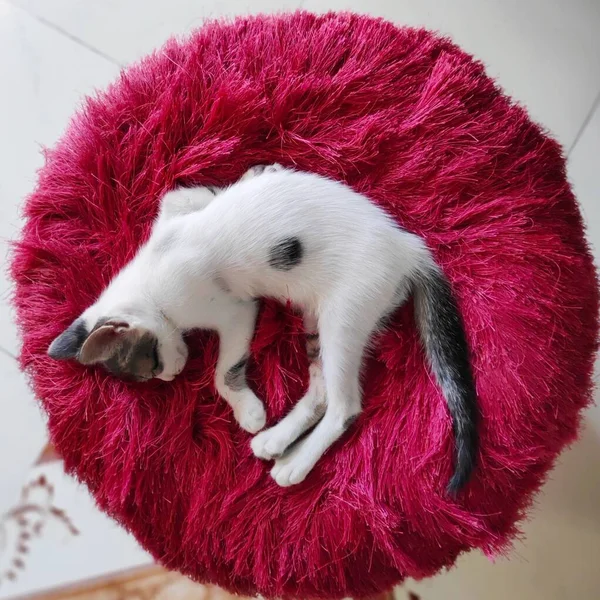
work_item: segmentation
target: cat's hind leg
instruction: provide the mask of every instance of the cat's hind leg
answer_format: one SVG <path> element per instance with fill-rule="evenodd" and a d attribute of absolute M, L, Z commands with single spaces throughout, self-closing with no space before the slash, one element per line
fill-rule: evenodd
<path fill-rule="evenodd" d="M 307 337 L 307 350 L 309 361 L 309 386 L 307 392 L 298 402 L 289 413 L 274 426 L 256 435 L 251 442 L 253 452 L 258 458 L 269 460 L 277 458 L 281 455 L 304 433 L 316 424 L 324 415 L 326 407 L 325 387 L 320 356 L 319 338 L 315 319 L 305 316 L 304 320 Z"/>
<path fill-rule="evenodd" d="M 319 316 L 319 331 L 327 400 L 327 407 L 324 415 L 312 432 L 275 462 L 271 475 L 280 486 L 289 486 L 302 482 L 328 448 L 346 431 L 361 412 L 360 369 L 367 344 L 380 319 L 386 314 L 393 300 L 395 291 L 393 285 L 386 285 L 377 293 L 361 293 L 357 290 L 332 298 Z"/>

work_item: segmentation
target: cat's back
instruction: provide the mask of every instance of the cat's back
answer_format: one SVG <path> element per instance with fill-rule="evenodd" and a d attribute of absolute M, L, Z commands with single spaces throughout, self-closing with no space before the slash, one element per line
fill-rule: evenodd
<path fill-rule="evenodd" d="M 341 183 L 309 173 L 283 170 L 271 173 L 264 173 L 236 184 L 217 197 L 204 212 L 201 225 L 214 247 L 213 255 L 219 272 L 228 278 L 229 287 L 240 294 L 261 295 L 290 299 L 310 304 L 318 301 L 319 293 L 336 282 L 351 281 L 360 276 L 360 271 L 387 254 L 395 243 L 398 230 L 393 221 L 369 199 Z"/>
<path fill-rule="evenodd" d="M 344 184 L 312 173 L 283 169 L 279 171 L 264 173 L 237 183 L 225 191 L 211 207 L 214 211 L 214 220 L 224 230 L 257 237 L 278 237 L 285 233 L 309 236 L 333 236 L 368 234 L 372 230 L 382 230 L 394 225 L 391 219 L 367 197 L 356 192 Z"/>

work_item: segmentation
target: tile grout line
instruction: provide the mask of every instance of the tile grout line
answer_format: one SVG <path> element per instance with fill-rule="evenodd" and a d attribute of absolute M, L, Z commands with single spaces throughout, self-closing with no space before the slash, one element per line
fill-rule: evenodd
<path fill-rule="evenodd" d="M 41 24 L 66 37 L 75 43 L 83 47 L 98 56 L 119 67 L 123 66 L 120 62 L 91 45 L 80 38 L 45 18 L 38 15 L 17 3 L 16 6 L 27 13 L 32 18 Z"/>
<path fill-rule="evenodd" d="M 9 2 L 15 7 L 23 11 L 32 18 L 41 24 L 51 29 L 57 33 L 67 38 L 98 56 L 117 66 L 122 68 L 124 66 L 119 61 L 91 45 L 80 38 L 69 32 L 58 25 L 32 12 L 22 5 Z M 16 356 L 1 346 L 0 347 L 0 353 L 14 360 L 18 360 Z M 300 0 L 296 10 L 300 10 L 304 7 L 305 0 Z"/>
<path fill-rule="evenodd" d="M 582 124 L 578 130 L 573 141 L 570 146 L 567 152 L 567 158 L 570 157 L 577 144 L 580 140 L 582 136 L 588 125 L 592 119 L 595 113 L 600 107 L 600 91 L 596 96 L 592 104 L 590 109 L 586 115 L 584 119 Z"/>
<path fill-rule="evenodd" d="M 7 350 L 1 346 L 0 347 L 0 354 L 3 354 L 14 360 L 17 360 L 17 357 Z"/>

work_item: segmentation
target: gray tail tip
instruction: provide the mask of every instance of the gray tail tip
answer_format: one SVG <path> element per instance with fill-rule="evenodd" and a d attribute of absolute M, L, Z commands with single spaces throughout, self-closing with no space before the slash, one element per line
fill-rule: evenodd
<path fill-rule="evenodd" d="M 456 470 L 452 476 L 447 486 L 446 491 L 449 497 L 455 498 L 468 482 L 470 480 L 471 470 L 466 471 Z"/>
<path fill-rule="evenodd" d="M 456 458 L 456 464 L 454 472 L 447 486 L 446 491 L 450 497 L 456 497 L 461 490 L 467 485 L 471 478 L 475 467 L 477 447 L 476 438 L 473 436 L 465 440 L 457 447 Z"/>

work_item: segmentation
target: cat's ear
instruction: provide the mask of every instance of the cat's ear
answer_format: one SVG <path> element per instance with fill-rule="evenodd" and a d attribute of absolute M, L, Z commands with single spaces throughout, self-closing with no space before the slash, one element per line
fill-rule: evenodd
<path fill-rule="evenodd" d="M 87 338 L 89 334 L 87 327 L 83 319 L 79 318 L 72 323 L 66 330 L 53 341 L 49 347 L 47 352 L 50 357 L 57 360 L 64 360 L 76 358 L 80 350 Z"/>
<path fill-rule="evenodd" d="M 111 358 L 127 339 L 136 334 L 135 330 L 130 328 L 128 324 L 124 322 L 107 321 L 93 330 L 84 342 L 77 356 L 78 361 L 85 365 L 101 362 Z"/>
<path fill-rule="evenodd" d="M 52 358 L 60 360 L 76 359 L 83 364 L 93 364 L 110 358 L 127 337 L 135 334 L 135 330 L 131 329 L 127 323 L 119 321 L 106 321 L 97 325 L 90 333 L 82 318 L 78 319 L 53 341 L 48 350 L 48 355 Z"/>

